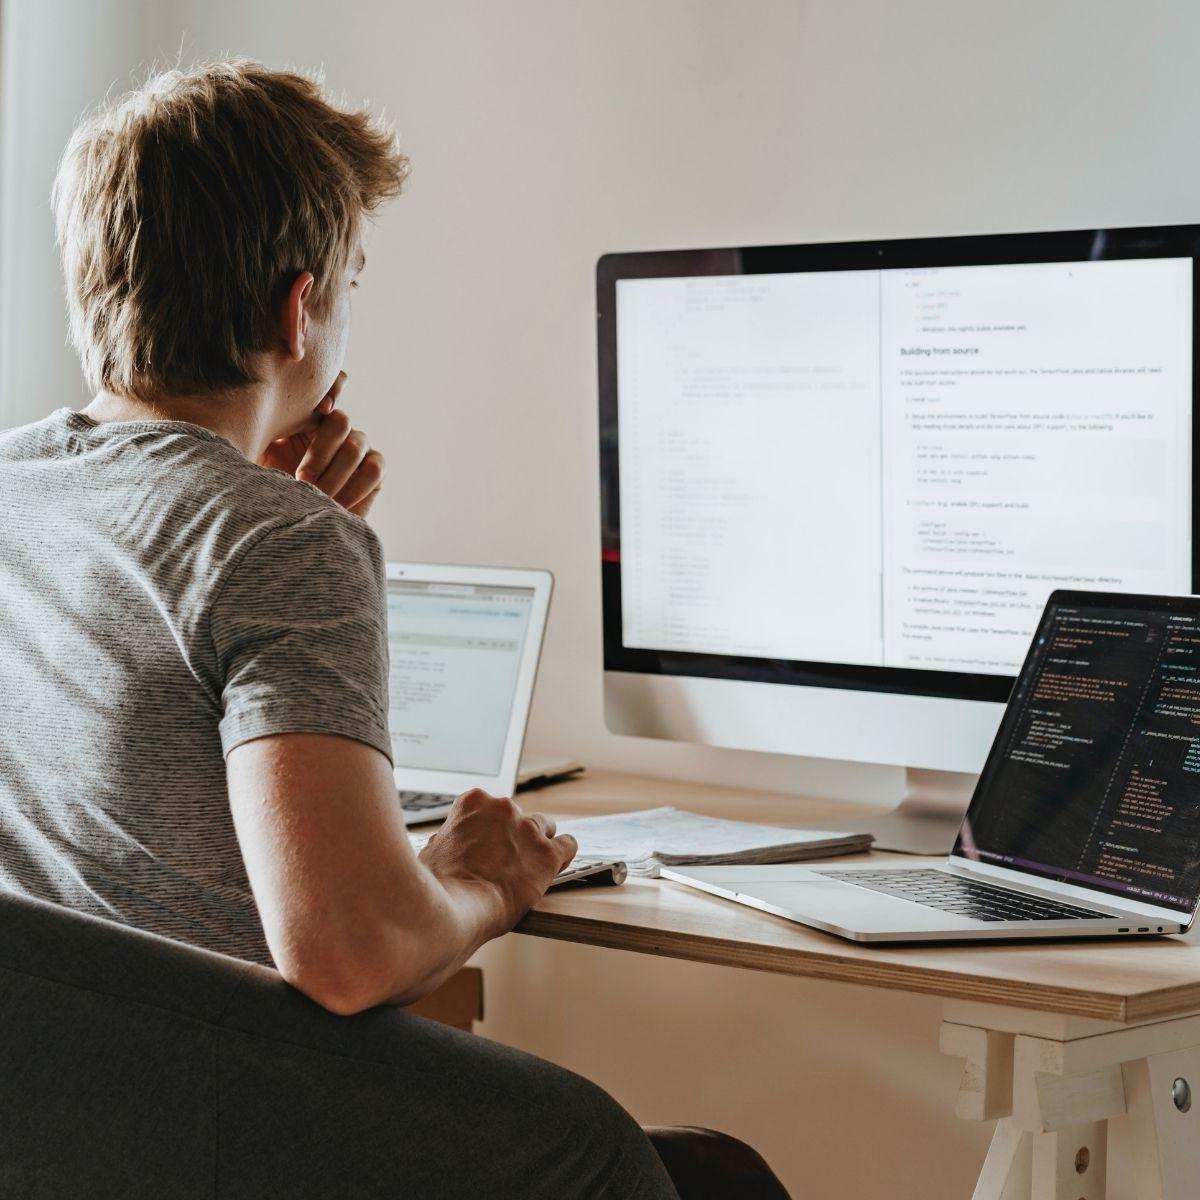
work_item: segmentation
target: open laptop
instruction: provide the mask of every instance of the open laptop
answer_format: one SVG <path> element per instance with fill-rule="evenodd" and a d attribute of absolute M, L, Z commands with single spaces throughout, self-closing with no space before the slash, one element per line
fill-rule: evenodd
<path fill-rule="evenodd" d="M 535 785 L 583 770 L 572 760 L 537 758 L 519 766 L 552 588 L 552 576 L 547 571 L 389 562 L 386 570 L 389 650 L 389 724 L 394 760 L 394 773 L 406 826 L 444 819 L 458 794 L 477 786 L 497 796 L 511 796 L 520 777 Z M 576 857 L 556 878 L 552 886 L 579 883 L 621 884 L 626 878 L 626 864 L 609 859 Z M 418 849 L 432 835 L 410 835 Z"/>
<path fill-rule="evenodd" d="M 397 785 L 407 825 L 443 818 L 457 795 L 476 786 L 501 797 L 514 794 L 552 588 L 552 577 L 548 571 L 392 562 L 386 566 L 389 654 L 389 725 Z"/>
<path fill-rule="evenodd" d="M 939 866 L 729 867 L 663 869 L 662 876 L 856 941 L 877 942 L 1156 935 L 1183 932 L 1193 923 L 1200 894 L 1200 598 L 1057 591 L 1049 599 L 949 859 Z"/>

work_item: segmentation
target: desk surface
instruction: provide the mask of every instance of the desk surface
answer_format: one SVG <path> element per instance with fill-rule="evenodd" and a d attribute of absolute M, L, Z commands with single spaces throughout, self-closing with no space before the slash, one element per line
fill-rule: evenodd
<path fill-rule="evenodd" d="M 1117 1022 L 1145 1021 L 1200 1009 L 1200 930 L 1185 937 L 1121 941 L 1057 942 L 896 947 L 865 947 L 668 881 L 631 879 L 624 887 L 568 890 L 551 893 L 517 928 L 520 933 L 701 962 L 931 994 L 947 999 L 983 1002 Z M 520 796 L 523 807 L 566 817 L 671 804 L 712 814 L 801 826 L 805 820 L 831 819 L 872 810 L 769 793 L 742 791 L 680 781 L 591 772 L 578 779 Z M 875 860 L 900 858 L 877 853 Z"/>

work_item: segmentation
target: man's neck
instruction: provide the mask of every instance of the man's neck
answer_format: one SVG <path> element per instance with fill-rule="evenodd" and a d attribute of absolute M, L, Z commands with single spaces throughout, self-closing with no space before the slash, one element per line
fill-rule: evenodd
<path fill-rule="evenodd" d="M 203 427 L 228 440 L 253 462 L 260 461 L 269 442 L 276 436 L 268 411 L 271 406 L 268 397 L 257 389 L 245 389 L 235 393 L 207 395 L 201 397 L 177 396 L 138 400 L 102 391 L 81 411 L 90 419 L 99 423 L 122 421 L 183 421 Z"/>

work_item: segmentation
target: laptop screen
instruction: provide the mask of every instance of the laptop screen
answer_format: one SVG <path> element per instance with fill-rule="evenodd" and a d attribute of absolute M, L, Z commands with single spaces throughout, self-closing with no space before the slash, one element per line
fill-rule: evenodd
<path fill-rule="evenodd" d="M 389 696 L 389 728 L 396 767 L 494 776 L 500 772 L 534 599 L 533 588 L 394 580 L 388 580 Z"/>
<path fill-rule="evenodd" d="M 955 855 L 1191 914 L 1200 896 L 1200 600 L 1188 597 L 1167 598 L 1055 592 L 1041 620 L 953 851 Z"/>

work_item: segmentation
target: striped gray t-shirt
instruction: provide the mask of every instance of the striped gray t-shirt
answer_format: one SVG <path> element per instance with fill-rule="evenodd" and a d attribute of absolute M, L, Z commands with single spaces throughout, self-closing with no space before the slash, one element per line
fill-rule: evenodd
<path fill-rule="evenodd" d="M 186 421 L 96 423 L 65 408 L 43 421 L 0 435 L 0 704 L 0 886 L 234 956 L 271 963 L 229 811 L 224 755 L 240 743 L 272 733 L 313 732 L 354 737 L 388 754 L 386 605 L 382 550 L 371 528 L 311 486 L 249 462 L 229 441 Z"/>

